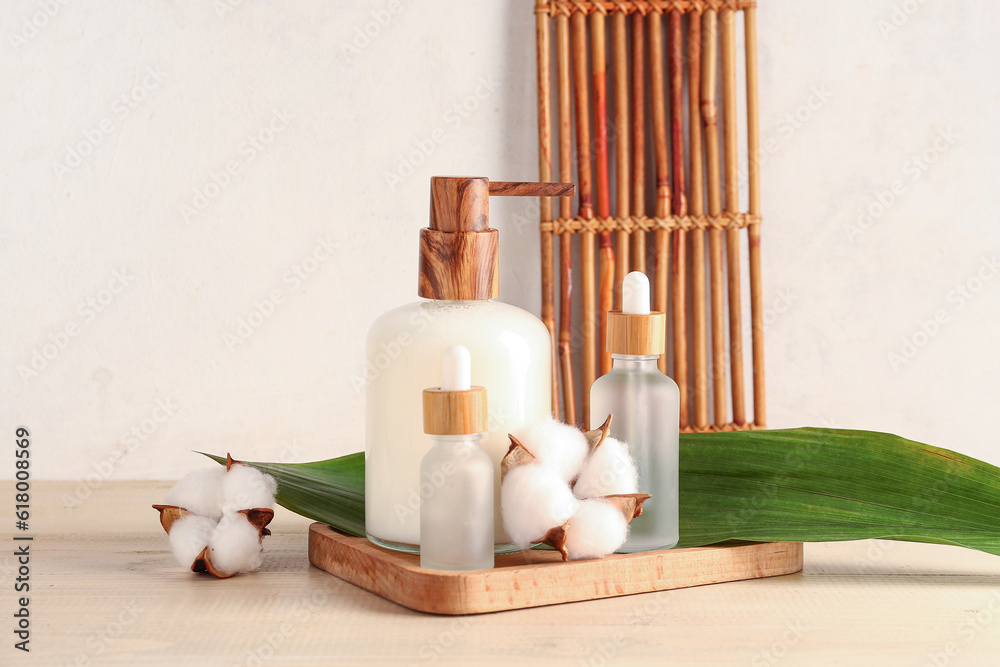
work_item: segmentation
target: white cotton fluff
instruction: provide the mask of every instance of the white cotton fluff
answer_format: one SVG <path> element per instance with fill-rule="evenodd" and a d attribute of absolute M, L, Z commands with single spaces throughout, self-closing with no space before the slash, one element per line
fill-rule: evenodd
<path fill-rule="evenodd" d="M 620 509 L 609 502 L 599 499 L 588 499 L 580 501 L 578 508 L 572 515 L 566 534 L 566 547 L 568 560 L 574 560 L 590 558 L 602 558 L 612 553 L 624 543 L 628 532 L 628 524 Z"/>
<path fill-rule="evenodd" d="M 194 514 L 189 514 L 181 517 L 172 523 L 168 536 L 172 550 L 179 564 L 185 567 L 190 568 L 197 557 L 209 543 L 217 523 L 214 519 Z"/>
<path fill-rule="evenodd" d="M 168 492 L 164 500 L 165 504 L 181 507 L 195 514 L 205 517 L 211 517 L 217 521 L 222 516 L 223 494 L 223 478 L 227 474 L 224 467 L 216 466 L 215 467 L 192 471 L 179 480 Z"/>
<path fill-rule="evenodd" d="M 194 471 L 177 482 L 166 495 L 165 504 L 181 507 L 191 513 L 180 518 L 171 525 L 169 537 L 174 554 L 182 565 L 189 567 L 205 547 L 209 547 L 209 557 L 215 571 L 226 576 L 257 569 L 263 560 L 259 532 L 239 510 L 258 508 L 273 508 L 277 484 L 274 478 L 246 465 L 235 464 L 227 471 L 223 466 Z"/>
<path fill-rule="evenodd" d="M 578 503 L 568 485 L 554 469 L 533 463 L 519 466 L 509 471 L 503 481 L 501 491 L 501 511 L 505 529 L 515 544 L 523 549 L 542 539 L 550 529 L 564 524 L 576 509 Z"/>
<path fill-rule="evenodd" d="M 245 515 L 237 513 L 226 513 L 216 527 L 209 540 L 211 564 L 220 574 L 229 575 L 258 569 L 262 562 L 262 550 L 258 529 L 251 524 Z"/>
<path fill-rule="evenodd" d="M 637 492 L 637 471 L 628 451 L 627 445 L 618 440 L 608 437 L 591 455 L 584 464 L 574 489 L 574 495 L 578 498 L 592 498 L 616 494 L 628 494 Z"/>
<path fill-rule="evenodd" d="M 276 485 L 274 478 L 246 465 L 234 464 L 222 478 L 222 509 L 226 512 L 232 512 L 240 509 L 263 508 L 273 508 Z"/>
<path fill-rule="evenodd" d="M 579 472 L 590 447 L 585 434 L 575 427 L 548 418 L 522 429 L 513 434 L 529 452 L 533 454 L 540 463 L 557 471 L 564 482 L 570 482 Z"/>

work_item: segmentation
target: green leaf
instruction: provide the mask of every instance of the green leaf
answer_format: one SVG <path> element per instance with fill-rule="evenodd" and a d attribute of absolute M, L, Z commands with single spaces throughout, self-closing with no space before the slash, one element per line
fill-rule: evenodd
<path fill-rule="evenodd" d="M 277 503 L 298 514 L 330 525 L 340 531 L 355 536 L 365 536 L 364 483 L 364 453 L 357 453 L 337 458 L 318 462 L 293 464 L 280 463 L 242 462 L 274 477 L 278 485 L 276 497 Z M 202 453 L 224 466 L 227 458 Z"/>
<path fill-rule="evenodd" d="M 731 540 L 808 542 L 883 538 L 959 545 L 1000 555 L 1000 469 L 967 456 L 879 432 L 802 428 L 785 430 L 747 431 L 680 435 L 680 547 L 702 546 Z M 278 483 L 277 502 L 292 511 L 356 536 L 364 535 L 364 455 L 359 453 L 331 460 L 304 464 L 247 463 L 275 477 Z M 210 457 L 223 464 L 224 457 Z"/>
<path fill-rule="evenodd" d="M 884 433 L 828 429 L 802 428 L 798 429 L 681 435 L 680 453 L 680 546 L 699 546 L 733 539 L 755 541 L 825 541 L 884 538 L 960 545 L 1000 555 L 1000 469 L 967 456 Z"/>

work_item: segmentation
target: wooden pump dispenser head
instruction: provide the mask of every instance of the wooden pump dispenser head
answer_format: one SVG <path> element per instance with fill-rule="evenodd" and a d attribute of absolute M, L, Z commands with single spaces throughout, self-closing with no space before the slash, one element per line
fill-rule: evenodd
<path fill-rule="evenodd" d="M 430 226 L 420 231 L 420 249 L 418 295 L 423 298 L 448 301 L 493 299 L 499 297 L 499 243 L 497 230 L 489 228 L 489 196 L 568 196 L 574 194 L 575 185 L 564 183 L 492 182 L 483 177 L 432 177 L 431 181 Z"/>

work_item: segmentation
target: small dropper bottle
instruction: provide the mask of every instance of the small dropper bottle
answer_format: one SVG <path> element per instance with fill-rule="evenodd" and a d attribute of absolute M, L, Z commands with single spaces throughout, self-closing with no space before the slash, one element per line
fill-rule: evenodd
<path fill-rule="evenodd" d="M 471 386 L 471 354 L 463 345 L 450 345 L 442 353 L 440 388 L 428 388 L 423 393 L 424 432 L 432 437 L 432 447 L 422 460 L 420 468 L 420 567 L 442 570 L 476 570 L 494 568 L 494 472 L 492 459 L 480 446 L 487 431 L 487 397 L 485 388 Z"/>
<path fill-rule="evenodd" d="M 653 495 L 644 505 L 642 515 L 631 521 L 628 539 L 618 551 L 631 552 L 672 548 L 678 541 L 678 487 L 679 391 L 675 382 L 657 369 L 657 359 L 665 350 L 665 313 L 650 312 L 649 281 L 642 272 L 631 272 L 623 280 L 622 311 L 608 312 L 607 349 L 613 360 L 612 369 L 591 386 L 591 428 L 598 428 L 609 415 L 613 414 L 609 435 L 628 444 L 638 472 L 638 492 Z"/>

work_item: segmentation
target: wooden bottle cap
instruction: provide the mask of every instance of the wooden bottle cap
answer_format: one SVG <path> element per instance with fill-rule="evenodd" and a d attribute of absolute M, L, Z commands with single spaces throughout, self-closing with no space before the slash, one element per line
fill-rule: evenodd
<path fill-rule="evenodd" d="M 466 390 L 449 391 L 438 389 L 426 389 L 423 393 L 423 410 L 424 432 L 431 435 L 460 435 L 484 433 L 488 431 L 487 396 L 486 388 L 480 386 L 474 386 Z"/>
<path fill-rule="evenodd" d="M 648 314 L 635 314 L 610 311 L 607 315 L 607 351 L 612 354 L 644 356 L 662 355 L 665 351 L 666 333 L 666 318 L 664 313 L 655 311 Z"/>
<path fill-rule="evenodd" d="M 418 291 L 420 297 L 437 300 L 480 300 L 493 299 L 499 297 L 499 247 L 498 232 L 489 226 L 489 196 L 559 196 L 573 194 L 573 184 L 547 183 L 491 182 L 485 177 L 432 177 L 431 182 L 430 227 L 420 230 L 420 245 Z"/>

